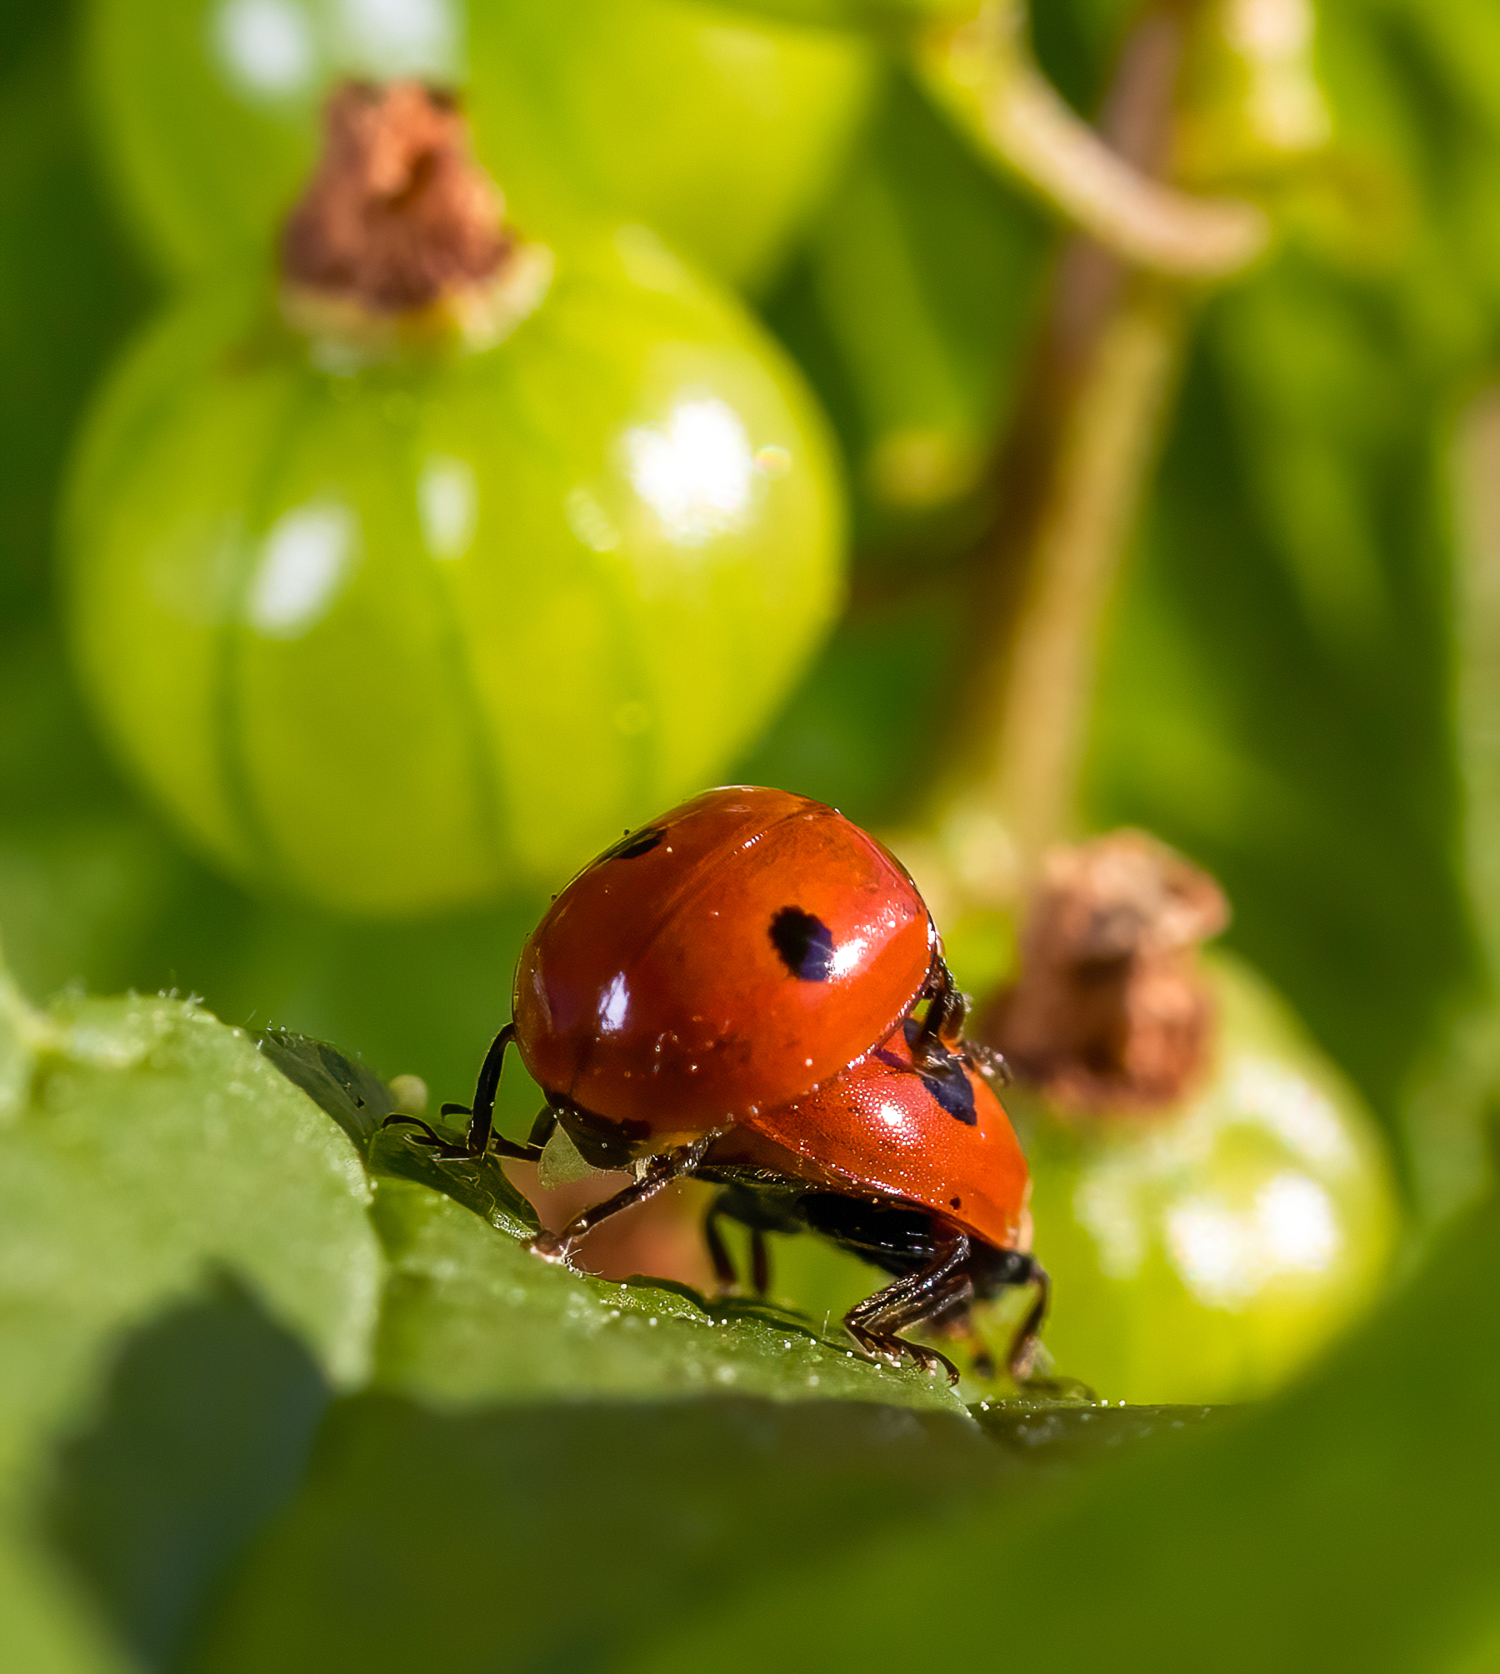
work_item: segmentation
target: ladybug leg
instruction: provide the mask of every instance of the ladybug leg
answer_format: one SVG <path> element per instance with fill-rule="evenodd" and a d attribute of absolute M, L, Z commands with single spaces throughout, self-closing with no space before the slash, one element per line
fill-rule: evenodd
<path fill-rule="evenodd" d="M 536 1117 L 528 1136 L 528 1145 L 540 1153 L 552 1136 L 558 1124 L 558 1113 L 548 1104 L 543 1107 Z"/>
<path fill-rule="evenodd" d="M 771 1264 L 765 1226 L 745 1217 L 743 1194 L 739 1198 L 741 1213 L 735 1213 L 736 1193 L 726 1190 L 718 1193 L 709 1206 L 704 1219 L 705 1244 L 721 1290 L 739 1290 L 740 1282 L 738 1271 L 720 1230 L 720 1221 L 724 1218 L 739 1220 L 749 1230 L 752 1294 L 762 1299 L 770 1292 Z"/>
<path fill-rule="evenodd" d="M 758 1298 L 765 1298 L 769 1292 L 771 1280 L 770 1257 L 765 1231 L 759 1227 L 751 1227 L 751 1257 L 753 1290 Z"/>
<path fill-rule="evenodd" d="M 1040 1342 L 1039 1333 L 1049 1307 L 1051 1282 L 1049 1276 L 1033 1256 L 1020 1250 L 982 1246 L 975 1251 L 972 1266 L 976 1295 L 987 1299 L 1003 1289 L 1034 1287 L 1035 1295 L 1031 1307 L 1014 1333 L 1006 1359 L 1006 1370 L 1017 1383 L 1024 1383 L 1030 1379 Z"/>
<path fill-rule="evenodd" d="M 417 1134 L 407 1136 L 414 1142 L 433 1151 L 436 1155 L 445 1159 L 452 1157 L 468 1157 L 467 1149 L 444 1138 L 439 1132 L 423 1119 L 403 1113 L 392 1113 L 383 1120 L 379 1131 L 397 1127 L 409 1127 L 417 1130 Z"/>
<path fill-rule="evenodd" d="M 467 1153 L 473 1157 L 483 1157 L 493 1148 L 500 1150 L 500 1154 L 516 1156 L 530 1160 L 537 1154 L 531 1147 L 520 1147 L 502 1139 L 500 1147 L 494 1147 L 493 1116 L 495 1098 L 499 1087 L 505 1054 L 515 1037 L 515 1024 L 506 1025 L 497 1035 L 486 1054 L 477 1079 L 475 1096 L 466 1141 Z"/>
<path fill-rule="evenodd" d="M 967 1040 L 962 1043 L 960 1054 L 967 1063 L 987 1080 L 1002 1087 L 1011 1085 L 1014 1078 L 1008 1061 L 1001 1052 L 979 1041 Z"/>
<path fill-rule="evenodd" d="M 620 1212 L 650 1200 L 669 1184 L 694 1170 L 717 1134 L 709 1134 L 689 1145 L 641 1160 L 635 1181 L 610 1198 L 582 1212 L 558 1233 L 541 1232 L 532 1239 L 529 1247 L 534 1254 L 548 1261 L 567 1262 L 574 1244 L 602 1221 Z"/>
<path fill-rule="evenodd" d="M 927 1265 L 898 1279 L 849 1311 L 843 1323 L 866 1354 L 896 1365 L 907 1354 L 925 1371 L 944 1370 L 951 1384 L 958 1382 L 959 1371 L 947 1357 L 924 1345 L 915 1344 L 897 1335 L 901 1330 L 919 1326 L 939 1318 L 973 1299 L 973 1280 L 968 1268 L 971 1255 L 970 1239 L 962 1233 L 941 1248 Z"/>
<path fill-rule="evenodd" d="M 920 997 L 928 1000 L 927 1009 L 911 1041 L 913 1060 L 918 1069 L 939 1067 L 956 1049 L 960 1040 L 967 1011 L 967 999 L 957 988 L 940 952 L 935 955 Z"/>
<path fill-rule="evenodd" d="M 737 1290 L 739 1283 L 738 1273 L 720 1229 L 719 1222 L 725 1211 L 724 1193 L 715 1195 L 705 1214 L 703 1231 L 705 1243 L 714 1271 L 716 1280 L 721 1290 Z"/>
<path fill-rule="evenodd" d="M 877 1331 L 855 1328 L 846 1315 L 845 1326 L 867 1356 L 897 1367 L 908 1355 L 920 1370 L 930 1374 L 942 1371 L 950 1384 L 957 1384 L 960 1377 L 959 1369 L 941 1352 L 926 1345 L 914 1343 L 885 1330 Z"/>
<path fill-rule="evenodd" d="M 456 1144 L 442 1136 L 427 1121 L 398 1112 L 386 1117 L 381 1127 L 407 1126 L 419 1130 L 412 1142 L 428 1147 L 438 1159 L 478 1161 L 491 1154 L 518 1160 L 535 1161 L 540 1155 L 540 1146 L 533 1144 L 522 1146 L 494 1133 L 493 1111 L 506 1049 L 514 1041 L 515 1027 L 509 1023 L 498 1034 L 487 1053 L 478 1077 L 473 1108 L 444 1103 L 442 1115 L 463 1114 L 471 1117 L 463 1144 Z"/>
<path fill-rule="evenodd" d="M 438 1160 L 482 1161 L 485 1155 L 494 1155 L 515 1160 L 536 1161 L 541 1153 L 538 1147 L 519 1145 L 503 1136 L 491 1135 L 486 1152 L 472 1149 L 469 1142 L 455 1143 L 445 1137 L 423 1119 L 401 1113 L 394 1113 L 382 1121 L 381 1129 L 400 1126 L 415 1128 L 419 1133 L 408 1136 L 412 1142 L 430 1150 Z M 454 1107 L 457 1113 L 468 1114 L 462 1107 Z"/>
<path fill-rule="evenodd" d="M 1037 1294 L 1032 1307 L 1013 1337 L 1007 1360 L 1007 1370 L 1017 1383 L 1025 1383 L 1031 1376 L 1040 1342 L 1039 1333 L 1050 1303 L 1051 1280 L 1048 1274 L 1031 1256 L 1025 1256 L 1029 1269 L 1024 1278 L 1018 1278 L 1012 1283 L 1030 1283 L 1036 1287 Z"/>

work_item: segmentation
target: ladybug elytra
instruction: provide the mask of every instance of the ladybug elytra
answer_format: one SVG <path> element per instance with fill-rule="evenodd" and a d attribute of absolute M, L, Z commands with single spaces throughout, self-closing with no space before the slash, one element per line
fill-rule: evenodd
<path fill-rule="evenodd" d="M 499 1033 L 481 1069 L 472 1110 L 445 1104 L 443 1113 L 470 1115 L 467 1139 L 455 1144 L 415 1117 L 395 1116 L 441 1157 L 509 1156 L 533 1161 L 557 1124 L 596 1168 L 635 1167 L 633 1184 L 531 1244 L 537 1255 L 561 1260 L 593 1226 L 688 1174 L 721 1184 L 704 1228 L 720 1281 L 735 1281 L 717 1224 L 726 1215 L 750 1227 L 757 1289 L 765 1290 L 765 1232 L 816 1230 L 895 1277 L 844 1321 L 866 1353 L 956 1371 L 945 1358 L 898 1335 L 918 1325 L 963 1330 L 971 1301 L 1009 1285 L 1036 1285 L 1040 1294 L 1010 1353 L 1011 1370 L 1025 1376 L 1046 1297 L 1046 1276 L 1026 1251 L 1029 1178 L 1015 1134 L 962 1033 L 964 1003 L 947 970 L 937 932 L 910 876 L 880 844 L 827 805 L 776 790 L 733 787 L 707 792 L 628 835 L 573 878 L 524 945 L 515 974 L 512 1022 Z M 513 1042 L 548 1103 L 525 1147 L 493 1134 L 493 1108 L 504 1052 Z"/>

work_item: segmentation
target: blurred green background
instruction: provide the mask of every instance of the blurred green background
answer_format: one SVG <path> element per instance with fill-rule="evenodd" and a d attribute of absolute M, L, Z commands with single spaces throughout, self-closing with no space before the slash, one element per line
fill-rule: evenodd
<path fill-rule="evenodd" d="M 1197 29 L 1169 161 L 1185 186 L 1248 195 L 1276 230 L 1268 256 L 1179 302 L 1185 346 L 1098 640 L 1075 827 L 1143 826 L 1215 874 L 1235 908 L 1226 944 L 1281 993 L 1306 1035 L 1373 1113 L 1402 1228 L 1382 1309 L 1270 1405 L 1223 1416 L 1145 1407 L 963 1410 L 899 1379 L 813 1370 L 848 1407 L 801 1401 L 754 1318 L 695 1382 L 680 1345 L 650 1355 L 603 1323 L 557 1349 L 563 1321 L 635 1306 L 607 1287 L 531 1299 L 522 1270 L 383 1183 L 374 1233 L 333 1159 L 289 1186 L 270 1157 L 225 1155 L 222 1179 L 182 1164 L 202 1086 L 227 1078 L 276 1104 L 259 1062 L 98 1048 L 146 1024 L 86 1010 L 77 994 L 194 994 L 227 1025 L 290 1027 L 459 1100 L 507 1007 L 515 953 L 552 891 L 615 827 L 557 854 L 555 873 L 437 918 L 357 920 L 272 885 L 251 893 L 193 850 L 109 747 L 69 657 L 56 542 L 72 447 L 103 377 L 158 309 L 229 274 L 270 273 L 269 236 L 311 161 L 318 99 L 336 73 L 468 78 L 476 144 L 522 228 L 566 248 L 594 223 L 641 222 L 780 341 L 831 427 L 848 519 L 846 604 L 753 746 L 725 745 L 713 777 L 794 788 L 885 834 L 920 830 L 974 644 L 974 569 L 1013 513 L 995 458 L 1030 422 L 1031 372 L 1066 227 L 938 114 L 912 65 L 909 8 L 593 0 L 586 6 L 99 2 L 8 11 L 0 26 L 0 940 L 17 987 L 64 1021 L 0 1023 L 36 1074 L 10 1159 L 0 1371 L 67 1355 L 67 1393 L 16 1371 L 0 1597 L 12 1668 L 562 1669 L 1043 1657 L 1056 1667 L 1482 1669 L 1500 1666 L 1495 1534 L 1496 1244 L 1487 1137 L 1500 1077 L 1493 994 L 1500 941 L 1500 405 L 1500 14 L 1477 0 L 1210 0 L 1165 11 Z M 1036 66 L 1074 111 L 1093 118 L 1142 12 L 1120 0 L 1045 0 L 1029 20 Z M 203 66 L 236 28 L 272 45 L 262 103 L 212 85 Z M 950 939 L 960 979 L 980 989 L 1004 977 L 1009 906 Z M 26 1121 L 76 1119 L 88 1190 L 30 1155 Z M 1274 145 L 1289 100 L 1315 110 L 1316 144 Z M 79 1300 L 114 1262 L 152 1276 L 98 1304 Z M 511 1074 L 501 1119 L 524 1130 L 537 1095 Z M 808 1269 L 803 1304 L 817 1314 L 849 1279 Z M 275 1114 L 309 1155 L 329 1142 L 311 1115 Z M 137 1123 L 113 1156 L 88 1124 Z M 248 1204 L 244 1236 L 212 1224 L 231 1201 Z M 560 781 L 597 772 L 584 751 L 556 763 Z M 204 1226 L 160 1232 L 191 1201 Z"/>

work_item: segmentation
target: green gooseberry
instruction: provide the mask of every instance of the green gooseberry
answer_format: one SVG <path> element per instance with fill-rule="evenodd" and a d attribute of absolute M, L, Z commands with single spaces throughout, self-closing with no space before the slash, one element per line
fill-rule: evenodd
<path fill-rule="evenodd" d="M 498 277 L 425 309 L 383 315 L 295 283 L 282 287 L 280 317 L 264 286 L 247 281 L 206 286 L 159 321 L 130 352 L 98 402 L 81 442 L 66 515 L 70 627 L 81 674 L 122 757 L 200 848 L 241 879 L 357 915 L 414 914 L 491 898 L 521 884 L 554 884 L 618 832 L 710 782 L 762 727 L 828 626 L 840 597 L 841 511 L 822 421 L 793 368 L 738 305 L 688 272 L 648 231 L 637 227 L 551 250 L 501 238 Z"/>
<path fill-rule="evenodd" d="M 757 288 L 769 278 L 814 210 L 833 187 L 862 125 L 877 78 L 878 55 L 864 42 L 836 31 L 744 16 L 692 0 L 575 0 L 566 8 L 513 0 L 507 5 L 476 5 L 471 9 L 469 102 L 479 155 L 505 168 L 518 212 L 542 229 L 551 204 L 582 193 L 594 211 L 644 219 L 695 260 L 741 285 Z"/>
<path fill-rule="evenodd" d="M 1201 967 L 1219 1016 L 1210 1064 L 1178 1105 L 1161 1110 L 1085 1114 L 1060 1109 L 1034 1093 L 1012 1087 L 1004 1098 L 1025 1143 L 1032 1175 L 1036 1252 L 1053 1279 L 1053 1308 L 1044 1339 L 1059 1371 L 1081 1379 L 1106 1398 L 1148 1403 L 1227 1402 L 1262 1396 L 1281 1386 L 1373 1299 L 1388 1274 L 1400 1219 L 1391 1171 L 1373 1119 L 1350 1086 L 1304 1035 L 1279 999 L 1243 965 L 1216 954 Z"/>
<path fill-rule="evenodd" d="M 767 276 L 835 175 L 860 121 L 877 62 L 869 46 L 851 35 L 728 12 L 699 0 L 573 0 L 567 7 L 536 0 L 409 0 L 94 0 L 87 27 L 87 61 L 105 154 L 140 231 L 166 270 L 181 277 L 258 255 L 289 206 L 316 155 L 318 107 L 332 84 L 349 74 L 379 80 L 413 76 L 464 90 L 481 162 L 503 178 L 520 221 L 543 236 L 559 236 L 583 214 L 645 220 L 690 256 L 727 278 L 751 284 Z"/>

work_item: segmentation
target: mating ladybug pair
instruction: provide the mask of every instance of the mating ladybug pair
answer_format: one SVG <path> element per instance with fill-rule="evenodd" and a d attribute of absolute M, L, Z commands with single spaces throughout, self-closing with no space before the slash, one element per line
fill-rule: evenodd
<path fill-rule="evenodd" d="M 534 1161 L 557 1125 L 596 1168 L 634 1168 L 634 1183 L 531 1245 L 538 1255 L 561 1261 L 590 1229 L 687 1174 L 721 1184 L 704 1229 L 720 1282 L 737 1279 L 718 1227 L 725 1216 L 750 1228 L 756 1289 L 766 1289 L 765 1233 L 813 1229 L 894 1277 L 846 1315 L 845 1326 L 867 1354 L 958 1374 L 946 1357 L 899 1334 L 918 1327 L 968 1333 L 970 1303 L 1009 1286 L 1035 1286 L 1038 1295 L 1007 1357 L 1013 1376 L 1027 1376 L 1047 1298 L 1047 1277 L 1027 1251 L 1029 1174 L 1015 1135 L 987 1080 L 991 1064 L 961 1037 L 964 1012 L 929 914 L 908 874 L 881 845 L 826 805 L 776 790 L 734 786 L 701 795 L 616 843 L 574 878 L 524 945 L 514 981 L 513 1021 L 498 1034 L 480 1072 L 472 1109 L 443 1107 L 471 1117 L 465 1142 L 455 1145 L 416 1117 L 391 1116 L 443 1158 L 501 1155 Z M 512 1042 L 548 1100 L 526 1146 L 493 1133 L 493 1107 L 505 1051 Z"/>

